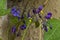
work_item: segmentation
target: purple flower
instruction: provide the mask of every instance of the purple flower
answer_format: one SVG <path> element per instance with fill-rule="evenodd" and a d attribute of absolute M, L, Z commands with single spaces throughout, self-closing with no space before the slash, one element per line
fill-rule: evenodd
<path fill-rule="evenodd" d="M 12 15 L 15 16 L 19 17 L 19 12 L 18 14 L 16 10 Z"/>
<path fill-rule="evenodd" d="M 46 19 L 50 19 L 52 15 L 51 11 L 50 13 L 49 11 L 45 17 Z"/>
<path fill-rule="evenodd" d="M 12 28 L 12 32 L 15 33 L 16 31 L 16 27 L 14 25 Z"/>
<path fill-rule="evenodd" d="M 46 14 L 52 16 L 52 14 L 53 13 L 49 12 Z"/>
<path fill-rule="evenodd" d="M 14 7 L 11 9 L 11 13 L 14 13 L 16 11 L 16 7 Z"/>
<path fill-rule="evenodd" d="M 43 8 L 42 4 L 41 6 L 39 6 L 38 10 L 40 10 L 40 12 Z"/>
<path fill-rule="evenodd" d="M 40 7 L 39 5 L 39 7 L 36 11 L 38 14 L 43 8 L 42 4 Z"/>
<path fill-rule="evenodd" d="M 41 7 L 40 5 L 38 9 L 34 8 L 33 10 L 33 13 L 39 13 L 43 8 L 42 4 Z"/>
<path fill-rule="evenodd" d="M 19 17 L 20 15 L 20 10 L 16 10 L 16 7 L 13 7 L 11 10 L 11 14 L 14 16 Z"/>
<path fill-rule="evenodd" d="M 20 26 L 21 31 L 22 30 L 26 29 L 26 25 L 24 24 Z"/>
<path fill-rule="evenodd" d="M 37 8 L 36 13 L 39 13 L 41 11 L 38 9 Z"/>
<path fill-rule="evenodd" d="M 46 15 L 45 17 L 46 19 L 50 19 L 52 17 L 50 15 Z"/>

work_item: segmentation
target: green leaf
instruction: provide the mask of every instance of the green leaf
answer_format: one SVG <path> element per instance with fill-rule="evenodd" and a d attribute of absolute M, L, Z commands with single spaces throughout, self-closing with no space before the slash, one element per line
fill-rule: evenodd
<path fill-rule="evenodd" d="M 7 5 L 5 4 L 7 4 L 7 0 L 0 0 L 0 8 L 2 9 L 6 9 Z"/>
<path fill-rule="evenodd" d="M 53 30 L 52 28 L 52 30 L 48 28 L 48 32 L 44 32 L 44 40 L 60 40 L 60 20 L 56 19 L 50 19 L 52 20 L 48 20 L 47 24 L 48 22 L 48 27 L 51 23 L 52 25 Z"/>
<path fill-rule="evenodd" d="M 10 9 L 7 9 L 7 0 L 0 0 L 0 16 L 3 16 L 9 13 Z"/>
<path fill-rule="evenodd" d="M 0 9 L 0 16 L 3 16 L 10 13 L 10 9 L 5 10 L 7 9 Z"/>

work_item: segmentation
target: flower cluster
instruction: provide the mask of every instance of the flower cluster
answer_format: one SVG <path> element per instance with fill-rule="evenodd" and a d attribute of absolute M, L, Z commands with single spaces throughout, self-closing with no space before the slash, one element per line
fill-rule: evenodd
<path fill-rule="evenodd" d="M 16 7 L 14 7 L 11 9 L 11 13 L 14 17 L 18 17 L 18 19 L 22 19 L 20 20 L 24 22 L 23 23 L 20 27 L 21 31 L 22 30 L 26 29 L 27 25 L 26 27 L 26 22 L 25 21 L 26 19 L 24 20 L 25 17 L 24 14 L 20 15 L 21 14 L 20 10 L 17 10 Z M 35 8 L 32 10 L 34 14 L 38 14 L 38 15 L 41 19 L 42 17 L 39 13 L 42 11 L 43 7 L 42 5 L 37 8 L 38 9 Z M 52 13 L 50 12 L 48 12 L 46 16 L 43 18 L 48 19 L 50 19 L 52 17 Z M 47 21 L 43 22 L 42 26 L 43 24 L 43 28 L 47 33 L 48 29 L 46 23 L 46 22 Z M 16 26 L 13 26 L 12 28 L 12 32 L 15 33 L 16 31 Z M 39 20 L 35 21 L 36 28 L 37 27 L 40 25 L 38 21 Z M 27 20 L 29 18 L 31 18 L 30 13 L 27 13 Z M 52 29 L 52 25 L 51 24 L 50 29 Z M 31 21 L 30 19 L 29 21 Z M 33 20 L 34 20 L 34 19 L 33 18 Z M 43 20 L 42 19 L 42 21 L 43 21 Z"/>
<path fill-rule="evenodd" d="M 44 5 L 43 7 L 42 5 L 37 8 L 39 9 L 34 8 L 33 11 L 34 14 L 38 14 L 38 16 L 42 19 L 43 19 L 41 15 L 42 12 L 43 14 L 42 8 L 43 10 Z M 41 25 L 43 25 L 43 29 L 47 32 L 48 30 L 47 25 L 47 21 L 45 19 L 45 23 L 44 20 L 42 20 L 43 24 Z M 50 12 L 48 12 L 47 15 L 43 16 L 45 17 L 43 18 L 48 20 L 49 19 L 51 19 L 52 15 L 52 13 Z M 50 26 L 50 29 L 52 29 L 52 23 Z M 38 22 L 37 21 L 35 25 L 37 25 Z"/>

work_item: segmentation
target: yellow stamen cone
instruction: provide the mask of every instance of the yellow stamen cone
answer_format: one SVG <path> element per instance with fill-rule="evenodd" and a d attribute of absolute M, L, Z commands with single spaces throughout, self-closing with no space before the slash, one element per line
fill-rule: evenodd
<path fill-rule="evenodd" d="M 32 18 L 28 21 L 31 22 L 32 22 Z"/>
<path fill-rule="evenodd" d="M 31 22 L 31 19 L 28 21 Z"/>
<path fill-rule="evenodd" d="M 43 10 L 42 12 L 41 10 L 41 14 L 44 14 Z"/>

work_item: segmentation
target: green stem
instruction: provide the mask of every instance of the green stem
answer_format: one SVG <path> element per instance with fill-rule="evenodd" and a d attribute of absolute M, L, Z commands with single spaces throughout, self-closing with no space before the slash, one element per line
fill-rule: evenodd
<path fill-rule="evenodd" d="M 30 22 L 24 32 L 22 39 L 23 40 L 24 40 L 24 38 L 26 34 L 30 24 Z"/>

